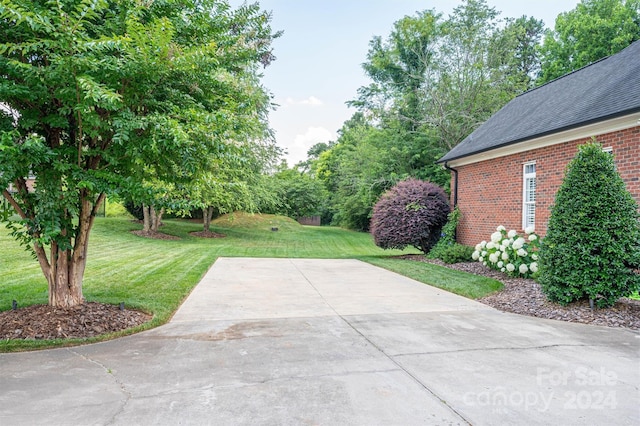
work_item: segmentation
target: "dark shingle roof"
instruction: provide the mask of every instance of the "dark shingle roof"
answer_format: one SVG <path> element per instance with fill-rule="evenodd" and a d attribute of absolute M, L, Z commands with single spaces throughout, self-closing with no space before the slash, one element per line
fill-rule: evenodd
<path fill-rule="evenodd" d="M 557 132 L 583 126 L 592 123 L 640 111 L 640 41 L 636 41 L 619 53 L 603 59 L 520 95 L 512 100 L 437 162 L 445 162 Z"/>

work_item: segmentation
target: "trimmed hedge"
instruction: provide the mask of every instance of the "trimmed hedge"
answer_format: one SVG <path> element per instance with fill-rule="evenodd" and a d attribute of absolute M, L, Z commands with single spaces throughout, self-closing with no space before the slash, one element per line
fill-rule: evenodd
<path fill-rule="evenodd" d="M 598 307 L 612 306 L 618 298 L 630 295 L 640 287 L 640 276 L 632 270 L 640 268 L 640 217 L 637 204 L 616 171 L 612 155 L 602 151 L 602 146 L 596 142 L 580 146 L 577 156 L 569 163 L 564 180 L 556 195 L 555 203 L 552 208 L 546 236 L 542 241 L 540 256 L 540 272 L 539 281 L 548 298 L 563 305 L 582 299 L 594 300 Z"/>

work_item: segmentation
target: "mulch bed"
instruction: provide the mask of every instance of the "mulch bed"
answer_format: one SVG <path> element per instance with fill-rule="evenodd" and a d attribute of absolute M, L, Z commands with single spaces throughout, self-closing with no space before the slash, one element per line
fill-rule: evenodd
<path fill-rule="evenodd" d="M 502 311 L 524 315 L 564 321 L 611 327 L 617 327 L 640 330 L 640 301 L 626 298 L 620 298 L 613 307 L 591 310 L 588 300 L 580 301 L 564 306 L 552 302 L 547 299 L 538 283 L 532 279 L 512 278 L 498 271 L 493 270 L 483 265 L 479 262 L 467 262 L 449 265 L 437 260 L 426 259 L 423 255 L 400 256 L 402 258 L 410 260 L 427 262 L 457 270 L 493 278 L 503 283 L 504 287 L 501 291 L 478 300 L 478 301 Z"/>
<path fill-rule="evenodd" d="M 71 308 L 55 308 L 48 305 L 34 305 L 19 309 L 0 312 L 0 339 L 53 339 L 86 338 L 123 330 L 137 326 L 151 320 L 152 316 L 142 312 L 128 309 L 120 310 L 120 306 L 91 302 L 87 302 Z"/>

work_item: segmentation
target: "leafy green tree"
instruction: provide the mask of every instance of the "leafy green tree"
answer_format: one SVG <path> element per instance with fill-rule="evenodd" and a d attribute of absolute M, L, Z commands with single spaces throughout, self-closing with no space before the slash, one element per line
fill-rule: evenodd
<path fill-rule="evenodd" d="M 233 125 L 227 118 L 228 97 L 216 93 L 234 93 L 235 75 L 253 64 L 268 64 L 272 58 L 270 44 L 274 37 L 269 26 L 269 15 L 260 11 L 256 5 L 244 6 L 234 12 L 224 0 L 173 0 L 144 4 L 131 0 L 110 1 L 102 0 L 68 1 L 6 0 L 0 7 L 0 99 L 18 119 L 11 130 L 2 132 L 0 140 L 0 187 L 6 188 L 11 182 L 18 192 L 3 191 L 3 195 L 19 215 L 23 226 L 10 222 L 15 237 L 32 249 L 49 284 L 49 304 L 56 306 L 73 306 L 83 302 L 82 281 L 86 264 L 89 236 L 96 214 L 107 193 L 117 191 L 148 203 L 167 190 L 166 184 L 179 184 L 191 178 Z M 32 173 L 35 177 L 34 191 L 29 187 L 26 179 Z M 200 137 L 205 123 L 208 130 L 208 137 Z M 242 101 L 231 97 L 233 103 Z"/>
<path fill-rule="evenodd" d="M 505 27 L 494 34 L 494 39 L 491 43 L 491 54 L 490 63 L 495 72 L 500 74 L 499 79 L 504 79 L 506 84 L 513 87 L 516 93 L 525 91 L 534 87 L 535 80 L 540 70 L 540 51 L 539 47 L 544 31 L 544 22 L 531 17 L 523 16 L 516 19 L 507 18 Z"/>
<path fill-rule="evenodd" d="M 640 39 L 640 0 L 582 0 L 573 10 L 560 14 L 556 19 L 554 31 L 547 31 L 541 50 L 541 71 L 537 84 L 545 83 L 602 58 L 616 53 L 623 49 L 636 40 Z"/>
<path fill-rule="evenodd" d="M 544 291 L 550 299 L 564 305 L 582 299 L 594 300 L 598 307 L 612 306 L 619 297 L 629 296 L 640 287 L 640 275 L 633 271 L 640 268 L 640 216 L 637 203 L 626 189 L 624 182 L 616 171 L 613 156 L 603 151 L 599 143 L 590 143 L 580 147 L 578 153 L 568 166 L 563 182 L 556 195 L 555 203 L 552 208 L 547 234 L 543 240 L 540 252 L 540 272 L 539 281 Z"/>

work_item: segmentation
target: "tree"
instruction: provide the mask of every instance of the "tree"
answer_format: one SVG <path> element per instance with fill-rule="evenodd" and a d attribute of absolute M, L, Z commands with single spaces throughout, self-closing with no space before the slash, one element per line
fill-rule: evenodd
<path fill-rule="evenodd" d="M 374 207 L 371 229 L 376 245 L 384 249 L 403 249 L 410 245 L 427 254 L 440 238 L 442 228 L 447 222 L 450 207 L 446 193 L 439 187 L 429 182 L 420 181 L 415 179 L 407 179 L 399 183 L 381 197 Z"/>
<path fill-rule="evenodd" d="M 275 36 L 269 26 L 270 17 L 251 4 L 233 12 L 224 0 L 176 0 L 145 5 L 135 1 L 62 1 L 56 2 L 7 0 L 0 7 L 0 101 L 19 117 L 11 130 L 1 134 L 0 157 L 0 188 L 12 183 L 18 192 L 3 191 L 3 195 L 20 216 L 23 227 L 10 222 L 15 237 L 32 248 L 49 285 L 49 304 L 64 307 L 83 303 L 82 281 L 86 264 L 89 236 L 98 209 L 109 192 L 118 191 L 142 200 L 152 199 L 154 191 L 140 182 L 156 182 L 164 190 L 164 183 L 179 183 L 189 179 L 234 124 L 225 118 L 227 97 L 215 96 L 233 83 L 233 75 L 257 63 L 268 64 L 271 59 L 270 43 Z M 194 127 L 207 123 L 209 137 L 195 138 Z M 32 173 L 35 177 L 35 189 L 31 191 L 25 178 Z"/>
<path fill-rule="evenodd" d="M 508 86 L 513 86 L 517 93 L 525 91 L 534 87 L 535 80 L 540 70 L 540 53 L 539 45 L 544 33 L 544 22 L 531 17 L 523 16 L 516 19 L 507 18 L 505 28 L 497 31 L 491 44 L 492 48 L 490 63 L 497 69 Z"/>
<path fill-rule="evenodd" d="M 617 173 L 612 155 L 603 151 L 599 143 L 590 143 L 580 147 L 577 155 L 569 164 L 562 184 L 557 193 L 549 221 L 547 235 L 542 241 L 540 253 L 540 274 L 539 281 L 544 291 L 550 299 L 564 305 L 582 299 L 590 299 L 600 307 L 611 306 L 621 297 L 628 296 L 640 288 L 640 274 L 633 271 L 640 268 L 640 216 L 637 203 L 626 189 L 624 182 Z"/>
<path fill-rule="evenodd" d="M 582 0 L 573 10 L 560 14 L 556 19 L 554 31 L 547 31 L 541 50 L 541 71 L 537 84 L 545 83 L 602 58 L 616 53 L 623 49 L 636 40 L 640 39 L 640 0 Z"/>

